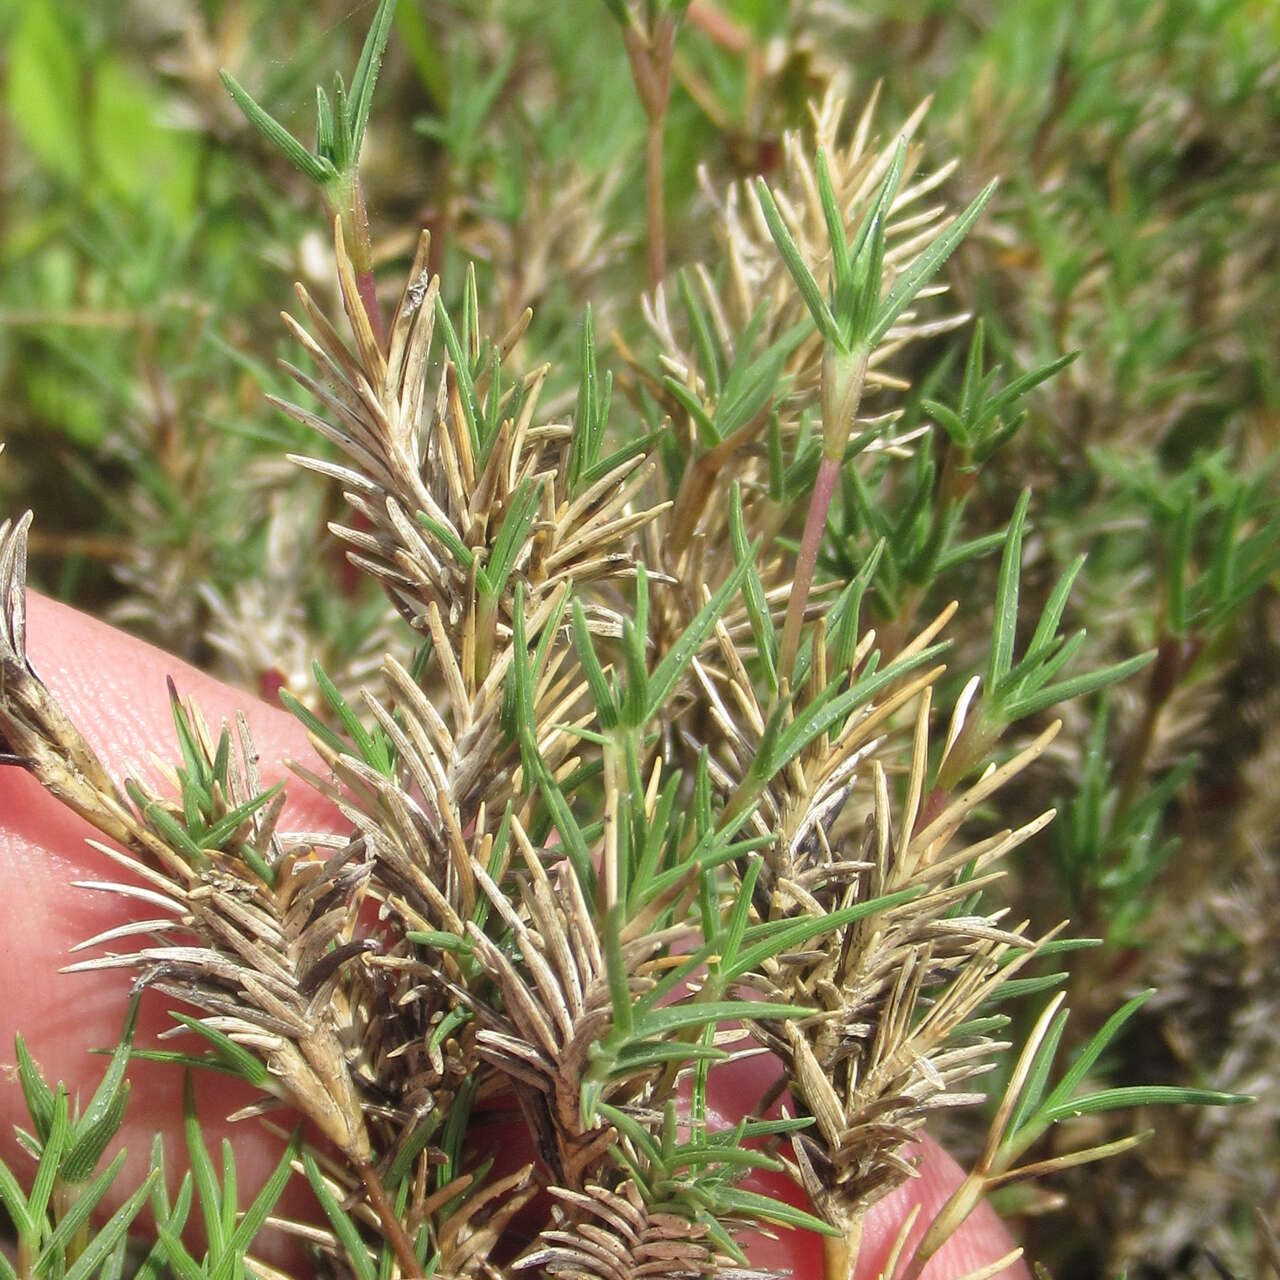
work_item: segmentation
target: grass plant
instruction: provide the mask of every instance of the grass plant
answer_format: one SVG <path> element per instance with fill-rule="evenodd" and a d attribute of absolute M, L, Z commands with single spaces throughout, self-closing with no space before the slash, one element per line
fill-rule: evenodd
<path fill-rule="evenodd" d="M 131 1020 L 84 1115 L 17 1045 L 33 1170 L 0 1169 L 16 1249 L 2 1277 L 240 1279 L 289 1176 L 308 1181 L 327 1229 L 304 1228 L 323 1265 L 360 1279 L 530 1275 L 753 1274 L 739 1237 L 754 1228 L 821 1233 L 828 1280 L 848 1280 L 868 1209 L 913 1175 L 905 1144 L 928 1131 L 971 1156 L 966 1179 L 884 1279 L 914 1280 L 984 1196 L 1021 1217 L 1029 1255 L 1054 1276 L 1276 1273 L 1275 1041 L 1267 1030 L 1276 875 L 1277 421 L 1276 75 L 1261 53 L 1271 9 L 1235 2 L 967 8 L 607 0 L 599 6 L 378 4 L 355 18 L 331 6 L 191 6 L 176 29 L 153 8 L 16 0 L 1 11 L 17 205 L 1 215 L 0 354 L 7 503 L 37 510 L 0 528 L 0 729 L 9 755 L 102 834 L 126 895 L 142 883 L 166 915 L 92 940 L 76 968 L 122 968 L 173 1005 L 183 1049 L 134 1048 Z M 24 592 L 30 574 L 295 712 L 322 761 L 289 783 L 331 797 L 346 827 L 331 839 L 282 829 L 283 791 L 262 786 L 246 721 L 215 727 L 175 688 L 173 788 L 116 783 L 27 661 Z M 189 1176 L 170 1200 L 159 1141 L 148 1178 L 100 1221 L 131 1054 L 235 1075 L 308 1121 L 248 1210 L 239 1210 L 232 1148 L 216 1163 L 188 1101 Z M 513 1099 L 538 1159 L 495 1172 L 474 1136 L 497 1099 Z M 716 1117 L 717 1073 L 769 1053 L 779 1078 L 735 1125 Z M 756 1189 L 761 1170 L 797 1183 L 807 1209 Z M 129 1230 L 146 1204 L 157 1229 L 139 1256 Z M 1212 968 L 1238 997 L 1215 1008 Z M 300 279 L 282 330 L 270 316 Z"/>

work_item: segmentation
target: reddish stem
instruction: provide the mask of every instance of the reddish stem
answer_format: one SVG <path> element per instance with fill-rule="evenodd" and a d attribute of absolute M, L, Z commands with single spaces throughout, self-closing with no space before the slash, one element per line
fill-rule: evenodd
<path fill-rule="evenodd" d="M 350 204 L 352 225 L 354 233 L 352 254 L 358 291 L 378 345 L 385 350 L 386 342 L 386 329 L 377 298 L 373 270 L 371 237 L 367 209 L 362 184 L 357 177 L 352 183 Z"/>
<path fill-rule="evenodd" d="M 789 681 L 793 673 L 801 630 L 814 577 L 817 559 L 840 470 L 841 458 L 825 456 L 821 460 L 810 501 L 804 530 L 798 553 L 793 589 L 790 598 L 784 627 L 780 657 L 779 677 Z"/>
<path fill-rule="evenodd" d="M 812 494 L 798 555 L 793 591 L 788 605 L 780 656 L 779 679 L 789 683 L 793 675 L 803 621 L 813 583 L 816 563 L 836 485 L 863 391 L 870 353 L 860 346 L 843 352 L 828 343 L 823 356 L 821 392 L 823 424 L 823 453 Z"/>
<path fill-rule="evenodd" d="M 665 276 L 665 247 L 663 165 L 665 121 L 670 94 L 670 81 L 676 31 L 676 19 L 668 14 L 658 18 L 649 31 L 634 25 L 624 28 L 623 39 L 638 96 L 648 121 L 646 148 L 646 191 L 649 241 L 648 254 L 650 285 L 656 287 Z"/>
<path fill-rule="evenodd" d="M 382 1230 L 396 1257 L 404 1276 L 409 1280 L 423 1280 L 423 1271 L 410 1240 L 374 1168 L 369 1162 L 356 1158 L 354 1163 L 364 1185 L 367 1197 L 379 1220 Z"/>
<path fill-rule="evenodd" d="M 1158 722 L 1166 705 L 1202 650 L 1203 642 L 1197 637 L 1179 637 L 1165 634 L 1158 642 L 1156 659 L 1150 668 L 1142 719 L 1125 753 L 1126 764 L 1119 790 L 1118 813 L 1124 813 L 1132 806 L 1140 790 L 1155 741 Z"/>
<path fill-rule="evenodd" d="M 650 287 L 655 287 L 664 280 L 666 259 L 664 209 L 664 180 L 663 176 L 665 116 L 665 110 L 662 115 L 650 119 L 647 130 L 646 161 L 647 214 L 648 224 L 648 262 Z"/>

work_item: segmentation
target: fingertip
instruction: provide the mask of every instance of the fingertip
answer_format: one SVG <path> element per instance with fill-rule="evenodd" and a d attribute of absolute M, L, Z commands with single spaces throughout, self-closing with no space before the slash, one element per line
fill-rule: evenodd
<path fill-rule="evenodd" d="M 130 881 L 132 876 L 87 844 L 95 829 L 44 791 L 34 776 L 19 767 L 0 768 L 0 963 L 6 976 L 0 1008 L 0 1072 L 12 1068 L 14 1035 L 20 1032 L 48 1082 L 60 1080 L 87 1101 L 106 1066 L 92 1051 L 118 1042 L 131 975 L 113 967 L 67 975 L 66 964 L 103 952 L 70 953 L 76 943 L 126 921 L 165 914 L 156 905 L 74 885 L 77 880 Z M 289 777 L 286 759 L 318 765 L 305 732 L 291 716 L 205 675 L 179 659 L 34 592 L 27 595 L 28 654 L 31 664 L 119 784 L 128 776 L 154 774 L 149 758 L 175 759 L 177 747 L 166 677 L 172 678 L 180 694 L 191 698 L 213 728 L 243 708 L 254 738 L 264 785 Z M 154 1135 L 163 1132 L 168 1144 L 168 1165 L 176 1177 L 184 1167 L 182 1072 L 169 1065 L 139 1060 L 131 1068 L 132 1096 L 116 1146 L 128 1148 L 127 1162 L 119 1185 L 126 1194 L 145 1176 Z M 214 1149 L 224 1136 L 234 1140 L 242 1187 L 260 1186 L 278 1159 L 284 1145 L 252 1119 L 231 1124 L 221 1119 L 253 1097 L 248 1087 L 218 1076 L 198 1083 L 208 1141 Z M 285 829 L 324 831 L 342 828 L 334 807 L 311 789 L 294 779 L 284 817 Z M 29 1125 L 18 1088 L 0 1088 L 0 1156 L 25 1174 L 26 1163 L 12 1136 L 12 1125 Z M 153 1045 L 159 1032 L 171 1025 L 168 1002 L 153 995 L 143 1002 L 137 1033 L 138 1045 Z M 274 1261 L 297 1257 L 297 1246 L 264 1238 L 260 1247 Z M 310 1192 L 301 1184 L 288 1192 L 282 1209 L 296 1214 L 311 1202 Z M 114 943 L 117 951 L 147 944 L 145 937 Z"/>
<path fill-rule="evenodd" d="M 915 1212 L 902 1254 L 908 1257 L 950 1195 L 964 1181 L 964 1171 L 934 1140 L 927 1138 L 907 1146 L 902 1155 L 916 1161 L 916 1175 L 871 1207 L 864 1220 L 853 1280 L 879 1280 L 904 1223 Z M 708 1079 L 707 1096 L 709 1115 L 718 1126 L 731 1126 L 744 1114 L 755 1112 L 762 1098 L 776 1094 L 771 1115 L 796 1113 L 789 1092 L 775 1093 L 783 1063 L 770 1053 L 748 1053 L 713 1068 Z M 924 1270 L 922 1280 L 953 1280 L 1007 1256 L 1016 1246 L 993 1209 L 984 1200 Z M 780 1229 L 774 1234 L 750 1234 L 742 1239 L 752 1265 L 761 1269 L 789 1271 L 796 1280 L 825 1280 L 827 1269 L 823 1239 L 811 1231 Z M 758 1169 L 747 1177 L 745 1187 L 802 1210 L 813 1211 L 804 1192 L 788 1176 Z M 992 1280 L 1031 1280 L 1027 1266 L 1018 1260 L 999 1271 Z"/>
<path fill-rule="evenodd" d="M 51 1071 L 78 1081 L 91 1066 L 85 1051 L 114 1041 L 128 977 L 118 969 L 71 976 L 61 974 L 74 944 L 132 918 L 156 914 L 156 908 L 113 894 L 76 888 L 76 880 L 129 881 L 129 876 L 86 843 L 97 835 L 91 825 L 44 791 L 32 775 L 19 767 L 0 768 L 0 957 L 9 975 L 21 975 L 0 1004 L 0 1045 L 11 1045 L 16 1030 L 42 1041 Z M 204 675 L 182 661 L 65 606 L 33 593 L 28 596 L 28 652 L 33 666 L 119 783 L 151 754 L 172 759 L 177 747 L 165 676 L 193 698 L 214 726 L 243 706 L 254 735 L 265 783 L 288 777 L 284 759 L 292 755 L 314 763 L 314 755 L 300 725 L 289 716 Z M 337 830 L 337 816 L 330 803 L 295 781 L 284 825 L 316 830 Z"/>
<path fill-rule="evenodd" d="M 170 679 L 180 696 L 189 697 L 214 730 L 242 710 L 249 724 L 266 783 L 290 778 L 286 765 L 291 759 L 314 765 L 315 755 L 303 726 L 287 712 L 209 676 L 179 658 L 74 609 L 33 592 L 27 592 L 28 654 L 31 664 L 117 781 L 138 772 L 151 776 L 150 758 L 172 759 L 177 749 L 168 685 Z M 285 828 L 327 829 L 338 820 L 332 805 L 311 789 L 294 781 L 284 815 Z"/>

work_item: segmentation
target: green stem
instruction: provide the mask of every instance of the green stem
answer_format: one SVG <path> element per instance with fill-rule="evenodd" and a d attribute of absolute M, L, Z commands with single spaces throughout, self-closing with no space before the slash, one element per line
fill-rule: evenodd
<path fill-rule="evenodd" d="M 18 1240 L 16 1270 L 20 1280 L 33 1280 L 35 1273 L 34 1269 L 40 1253 L 39 1242 L 31 1240 L 29 1236 L 21 1233 Z"/>

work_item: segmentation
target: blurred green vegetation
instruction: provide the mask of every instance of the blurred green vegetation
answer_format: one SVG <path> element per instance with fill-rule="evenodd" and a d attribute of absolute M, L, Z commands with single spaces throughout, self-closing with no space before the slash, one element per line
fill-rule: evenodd
<path fill-rule="evenodd" d="M 855 113 L 881 78 L 880 128 L 888 132 L 927 94 L 929 168 L 958 157 L 947 194 L 959 205 L 999 174 L 999 196 L 948 270 L 953 295 L 984 322 L 983 368 L 1007 381 L 1077 351 L 1073 364 L 1029 393 L 1017 434 L 983 467 L 960 527 L 971 556 L 941 556 L 921 504 L 937 482 L 937 437 L 909 462 L 881 456 L 836 506 L 843 573 L 885 532 L 895 535 L 868 600 L 877 626 L 893 626 L 903 611 L 958 598 L 957 672 L 988 642 L 999 538 L 1023 486 L 1035 489 L 1023 591 L 1043 601 L 1079 553 L 1089 557 L 1063 628 L 1086 627 L 1089 657 L 1112 662 L 1154 645 L 1158 662 L 1121 691 L 1066 710 L 1065 748 L 1025 784 L 1013 821 L 1056 799 L 1062 816 L 1012 890 L 1019 911 L 1052 922 L 1068 913 L 1108 944 L 1089 955 L 1072 997 L 1084 1023 L 1149 981 L 1163 991 L 1131 1026 L 1125 1051 L 1183 1080 L 1263 1095 L 1254 1116 L 1209 1116 L 1141 1157 L 1065 1182 L 1071 1205 L 1031 1245 L 1061 1276 L 1209 1274 L 1208 1253 L 1248 1267 L 1247 1205 L 1280 1213 L 1280 1046 L 1263 1032 L 1275 965 L 1267 912 L 1280 908 L 1276 881 L 1280 520 L 1274 459 L 1280 442 L 1280 7 L 1267 0 L 1028 0 L 1022 3 L 729 2 L 694 5 L 679 38 L 665 159 L 670 269 L 716 258 L 696 172 L 715 186 L 778 168 L 782 130 L 805 127 L 807 101 L 842 76 Z M 309 145 L 314 109 L 308 90 L 326 68 L 353 66 L 373 5 L 327 0 L 0 0 L 0 428 L 4 509 L 34 506 L 33 581 L 268 693 L 320 656 L 329 670 L 354 672 L 384 613 L 321 542 L 338 500 L 280 461 L 303 435 L 263 398 L 285 384 L 273 361 L 290 350 L 277 316 L 297 278 L 332 305 L 326 218 L 314 190 L 246 125 L 217 81 L 224 66 Z M 638 417 L 654 428 L 661 418 L 618 354 L 648 342 L 637 301 L 644 284 L 643 118 L 616 30 L 602 5 L 401 0 L 362 163 L 379 277 L 394 291 L 424 225 L 449 299 L 460 299 L 470 261 L 487 332 L 502 335 L 530 305 L 535 317 L 516 359 L 553 365 L 543 405 L 570 413 L 585 303 Z M 964 348 L 942 340 L 913 347 L 904 429 L 963 401 Z"/>

